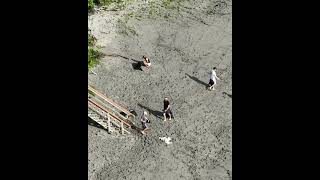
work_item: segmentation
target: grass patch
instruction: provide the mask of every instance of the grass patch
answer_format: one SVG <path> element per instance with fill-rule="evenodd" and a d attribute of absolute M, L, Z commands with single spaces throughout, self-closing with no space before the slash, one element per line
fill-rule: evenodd
<path fill-rule="evenodd" d="M 88 46 L 92 47 L 95 46 L 96 42 L 97 39 L 92 35 L 93 34 L 88 33 Z"/>
<path fill-rule="evenodd" d="M 95 6 L 96 7 L 107 7 L 111 5 L 112 4 L 116 5 L 115 6 L 115 10 L 123 10 L 130 1 L 133 1 L 131 0 L 88 0 L 88 10 L 89 12 L 93 12 Z"/>
<path fill-rule="evenodd" d="M 95 66 L 95 65 L 99 63 L 99 59 L 101 58 L 103 54 L 98 50 L 93 47 L 88 47 L 88 70 L 89 70 Z"/>
<path fill-rule="evenodd" d="M 88 34 L 88 71 L 95 66 L 95 65 L 99 63 L 99 59 L 104 55 L 99 51 L 99 47 L 96 46 L 96 42 L 97 40 L 89 31 Z"/>
<path fill-rule="evenodd" d="M 88 10 L 89 12 L 93 11 L 93 10 L 95 6 L 94 0 L 88 0 Z"/>

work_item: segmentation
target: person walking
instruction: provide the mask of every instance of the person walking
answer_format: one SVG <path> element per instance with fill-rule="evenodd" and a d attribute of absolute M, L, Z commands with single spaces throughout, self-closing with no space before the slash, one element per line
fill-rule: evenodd
<path fill-rule="evenodd" d="M 163 111 L 164 121 L 166 121 L 166 117 L 169 116 L 169 119 L 170 121 L 172 117 L 174 119 L 170 103 L 167 97 L 165 97 L 163 103 L 164 101 L 164 107 Z"/>
<path fill-rule="evenodd" d="M 140 120 L 142 124 L 143 128 L 144 129 L 140 131 L 142 132 L 140 133 L 145 134 L 145 131 L 149 129 L 148 128 L 147 123 L 151 121 L 147 118 L 148 113 L 146 112 L 148 111 L 144 111 L 142 115 L 141 116 Z"/>
<path fill-rule="evenodd" d="M 220 80 L 220 78 L 218 78 L 215 71 L 216 69 L 216 67 L 213 67 L 210 74 L 210 79 L 208 84 L 209 86 L 209 90 L 215 90 L 214 86 L 216 85 L 217 81 L 217 79 Z"/>

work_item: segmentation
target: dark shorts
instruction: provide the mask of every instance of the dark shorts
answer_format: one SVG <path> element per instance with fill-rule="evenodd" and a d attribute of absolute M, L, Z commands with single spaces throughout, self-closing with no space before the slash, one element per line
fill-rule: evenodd
<path fill-rule="evenodd" d="M 211 78 L 209 81 L 209 86 L 215 85 L 214 84 L 214 82 Z"/>

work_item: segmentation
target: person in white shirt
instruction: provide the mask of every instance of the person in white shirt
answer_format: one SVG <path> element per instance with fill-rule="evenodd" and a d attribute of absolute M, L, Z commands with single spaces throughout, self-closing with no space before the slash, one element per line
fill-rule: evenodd
<path fill-rule="evenodd" d="M 143 134 L 145 134 L 145 131 L 148 129 L 147 122 L 150 122 L 148 118 L 147 117 L 147 113 L 148 115 L 147 111 L 144 111 L 140 119 L 141 123 L 142 123 L 143 129 L 141 132 Z"/>
<path fill-rule="evenodd" d="M 216 69 L 216 67 L 213 67 L 212 71 L 211 69 L 209 84 L 208 83 L 209 87 L 209 90 L 215 90 L 214 86 L 216 85 L 217 81 L 217 79 L 220 80 L 220 78 L 218 78 L 215 71 Z"/>

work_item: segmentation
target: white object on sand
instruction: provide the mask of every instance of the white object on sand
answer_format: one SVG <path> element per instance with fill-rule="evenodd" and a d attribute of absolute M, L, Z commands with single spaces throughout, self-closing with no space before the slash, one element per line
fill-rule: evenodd
<path fill-rule="evenodd" d="M 172 144 L 171 139 L 171 137 L 159 137 L 159 139 L 163 141 L 167 144 Z"/>
<path fill-rule="evenodd" d="M 97 73 L 95 73 L 95 72 L 91 70 L 90 72 L 95 75 L 97 75 Z"/>

